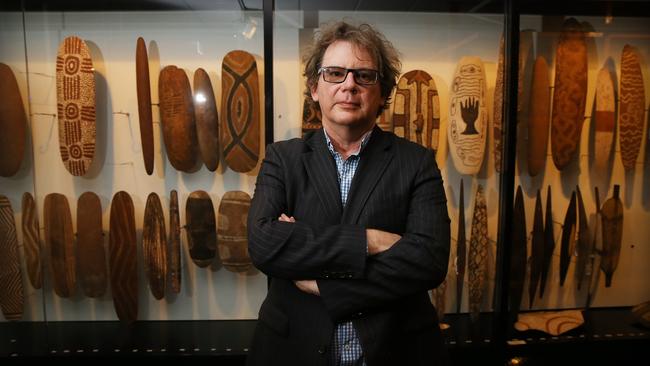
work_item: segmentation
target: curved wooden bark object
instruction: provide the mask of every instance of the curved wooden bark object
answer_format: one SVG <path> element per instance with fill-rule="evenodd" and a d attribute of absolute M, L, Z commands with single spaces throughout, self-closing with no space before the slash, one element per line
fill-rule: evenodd
<path fill-rule="evenodd" d="M 466 251 L 466 238 L 464 204 L 464 189 L 463 180 L 461 179 L 460 185 L 458 226 L 458 232 L 456 250 L 456 274 L 457 278 L 456 283 L 456 295 L 457 301 L 456 308 L 456 312 L 460 313 L 464 283 L 464 279 L 467 256 Z"/>
<path fill-rule="evenodd" d="M 166 285 L 167 271 L 167 244 L 166 231 L 161 202 L 158 195 L 152 192 L 148 196 L 144 214 L 143 234 L 143 254 L 146 274 L 151 292 L 157 300 L 163 299 Z"/>
<path fill-rule="evenodd" d="M 200 68 L 194 72 L 194 107 L 198 140 L 201 155 L 203 162 L 209 171 L 214 171 L 218 168 L 219 162 L 219 124 L 216 104 L 213 89 L 207 72 L 204 69 Z"/>
<path fill-rule="evenodd" d="M 219 253 L 223 266 L 230 271 L 235 272 L 247 272 L 252 266 L 252 262 L 249 256 L 248 250 L 247 231 L 247 220 L 251 202 L 251 198 L 246 192 L 238 191 L 229 191 L 224 194 L 219 207 L 218 238 L 218 245 Z"/>
<path fill-rule="evenodd" d="M 10 202 L 6 196 L 0 194 L 0 306 L 5 319 L 10 320 L 19 320 L 22 318 L 24 305 L 24 292 L 23 288 L 17 236 L 14 215 Z"/>
<path fill-rule="evenodd" d="M 544 261 L 545 240 L 543 218 L 541 193 L 538 188 L 536 199 L 534 215 L 534 220 L 532 233 L 531 254 L 531 266 L 529 288 L 529 307 L 532 309 L 536 292 L 539 285 Z"/>
<path fill-rule="evenodd" d="M 27 119 L 23 103 L 17 81 L 14 74 L 9 66 L 0 62 L 0 132 L 0 171 L 0 176 L 5 177 L 10 177 L 17 173 L 21 165 L 24 156 L 27 134 Z"/>
<path fill-rule="evenodd" d="M 540 298 L 543 297 L 549 271 L 551 266 L 552 258 L 555 247 L 555 242 L 553 228 L 552 200 L 551 195 L 551 186 L 549 185 L 547 189 L 547 196 L 545 217 L 544 236 L 544 251 L 540 285 Z"/>
<path fill-rule="evenodd" d="M 120 190 L 114 195 L 111 205 L 110 213 L 109 256 L 109 262 L 111 278 L 111 287 L 115 311 L 120 320 L 127 323 L 132 323 L 137 319 L 138 307 L 138 285 L 137 262 L 137 244 L 133 203 L 129 193 Z"/>
<path fill-rule="evenodd" d="M 186 222 L 187 238 L 190 256 L 195 264 L 200 267 L 208 267 L 215 257 L 217 242 L 216 222 L 213 203 L 209 195 L 203 191 L 195 191 L 190 194 L 186 203 Z"/>
<path fill-rule="evenodd" d="M 488 248 L 487 223 L 487 209 L 482 187 L 479 183 L 476 193 L 472 223 L 468 261 L 468 268 L 469 274 L 468 278 L 469 294 L 469 306 L 472 322 L 477 321 L 480 314 L 480 309 L 483 299 L 484 292 L 487 279 L 488 263 L 487 264 Z"/>
<path fill-rule="evenodd" d="M 620 185 L 614 185 L 613 196 L 604 202 L 601 210 L 602 226 L 603 251 L 600 266 L 606 277 L 606 287 L 610 287 L 612 282 L 612 278 L 618 264 L 621 247 L 622 234 L 623 228 L 623 206 L 619 197 Z"/>
<path fill-rule="evenodd" d="M 22 228 L 25 258 L 28 274 L 32 287 L 39 290 L 42 286 L 43 281 L 42 270 L 42 260 L 40 231 L 36 204 L 33 197 L 29 192 L 24 192 L 22 199 Z"/>
<path fill-rule="evenodd" d="M 49 250 L 53 281 L 53 285 L 55 292 L 58 296 L 66 298 L 71 296 L 75 293 L 76 281 L 76 253 L 72 225 L 72 221 L 70 209 L 67 198 L 64 195 L 56 193 L 52 193 L 45 196 L 44 207 L 44 214 L 45 242 Z"/>
<path fill-rule="evenodd" d="M 150 77 L 147 51 L 144 39 L 140 36 L 137 40 L 136 51 L 136 80 L 139 122 L 142 150 L 145 168 L 148 175 L 153 174 L 154 162 L 154 149 L 153 126 L 151 103 Z"/>
<path fill-rule="evenodd" d="M 509 298 L 509 310 L 512 315 L 517 314 L 520 310 L 524 287 L 524 283 L 526 274 L 527 250 L 527 235 L 525 211 L 521 186 L 519 186 L 516 192 L 514 204 L 511 243 L 510 271 Z"/>
<path fill-rule="evenodd" d="M 79 197 L 77 207 L 77 252 L 78 274 L 80 284 L 86 296 L 95 298 L 103 296 L 107 287 L 108 277 L 106 265 L 106 257 L 102 221 L 102 211 L 100 199 L 95 193 L 89 192 L 85 192 Z"/>
<path fill-rule="evenodd" d="M 625 45 L 622 52 L 621 61 L 620 100 L 619 125 L 621 157 L 625 170 L 629 170 L 633 169 L 637 159 L 640 150 L 643 133 L 645 102 L 645 94 L 643 76 L 641 68 L 641 57 L 638 50 L 634 47 L 629 45 Z"/>
<path fill-rule="evenodd" d="M 570 263 L 572 254 L 573 256 L 576 239 L 576 195 L 575 190 L 572 194 L 569 206 L 566 213 L 562 230 L 560 260 L 560 287 L 564 284 Z"/>

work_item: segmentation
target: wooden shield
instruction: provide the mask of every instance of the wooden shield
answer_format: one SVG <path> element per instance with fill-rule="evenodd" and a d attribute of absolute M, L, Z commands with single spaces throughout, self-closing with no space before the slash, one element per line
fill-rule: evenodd
<path fill-rule="evenodd" d="M 77 213 L 77 253 L 78 275 L 81 286 L 86 296 L 95 298 L 103 296 L 106 290 L 108 278 L 106 264 L 106 256 L 104 242 L 102 219 L 102 211 L 100 199 L 95 193 L 89 192 L 85 192 L 78 198 Z"/>
<path fill-rule="evenodd" d="M 254 169 L 257 164 L 260 151 L 260 111 L 258 78 L 256 62 L 253 56 L 246 51 L 236 50 L 228 53 L 224 58 L 222 64 L 222 95 L 220 117 L 221 125 L 220 129 L 224 160 L 232 170 L 243 173 Z"/>
<path fill-rule="evenodd" d="M 0 171 L 0 176 L 5 177 L 13 176 L 19 169 L 24 156 L 27 130 L 27 121 L 24 107 L 16 79 L 10 67 L 3 63 L 0 63 L 0 132 Z"/>
<path fill-rule="evenodd" d="M 67 198 L 63 194 L 52 193 L 45 196 L 44 209 L 44 216 L 45 240 L 47 248 L 49 248 L 54 290 L 57 295 L 61 297 L 70 297 L 75 293 L 76 279 L 76 259 L 71 214 Z"/>
<path fill-rule="evenodd" d="M 483 161 L 487 133 L 488 121 L 485 92 L 485 72 L 483 63 L 479 57 L 463 57 L 458 63 L 451 86 L 450 97 L 450 107 L 448 133 L 449 149 L 456 168 L 459 173 L 471 175 L 479 172 Z"/>
<path fill-rule="evenodd" d="M 538 188 L 535 205 L 533 228 L 531 247 L 531 255 L 530 278 L 528 295 L 529 293 L 529 308 L 533 307 L 535 296 L 540 280 L 544 258 L 544 219 L 542 209 L 542 200 L 540 191 Z"/>
<path fill-rule="evenodd" d="M 466 244 L 465 215 L 464 204 L 464 190 L 463 181 L 461 178 L 460 187 L 459 203 L 458 230 L 456 253 L 456 261 L 455 265 L 456 269 L 456 302 L 456 312 L 460 313 L 461 309 L 465 270 L 467 253 Z"/>
<path fill-rule="evenodd" d="M 570 263 L 570 260 L 574 252 L 576 239 L 576 229 L 577 231 L 576 223 L 577 219 L 576 212 L 576 194 L 574 190 L 572 194 L 569 206 L 566 213 L 562 230 L 560 254 L 560 287 L 564 284 Z"/>
<path fill-rule="evenodd" d="M 621 157 L 625 170 L 629 170 L 633 169 L 640 150 L 643 134 L 645 99 L 644 83 L 641 68 L 639 51 L 634 47 L 629 45 L 625 45 L 622 52 L 621 61 L 620 102 L 619 125 Z"/>
<path fill-rule="evenodd" d="M 207 72 L 203 69 L 199 67 L 194 74 L 194 107 L 198 141 L 202 159 L 208 170 L 213 171 L 217 169 L 219 162 L 219 139 L 218 118 L 217 109 L 212 86 Z"/>
<path fill-rule="evenodd" d="M 547 196 L 545 217 L 543 261 L 542 266 L 540 284 L 540 298 L 543 297 L 547 279 L 552 260 L 553 253 L 555 249 L 555 242 L 553 228 L 552 202 L 551 195 L 551 187 L 549 184 L 547 191 Z"/>
<path fill-rule="evenodd" d="M 156 299 L 162 299 L 165 291 L 167 271 L 167 245 L 165 224 L 164 219 L 161 202 L 157 194 L 152 192 L 148 196 L 144 214 L 143 234 L 142 245 L 145 269 L 151 291 L 153 295 Z"/>
<path fill-rule="evenodd" d="M 592 240 L 583 199 L 579 187 L 576 187 L 576 191 L 578 207 L 577 234 L 577 244 L 576 248 L 577 254 L 576 267 L 577 289 L 580 290 L 583 282 L 589 285 L 591 272 L 587 267 L 590 262 L 590 257 L 592 253 Z"/>
<path fill-rule="evenodd" d="M 479 184 L 476 192 L 469 248 L 468 264 L 469 309 L 472 322 L 476 322 L 479 316 L 488 274 L 488 243 L 487 220 L 487 208 L 482 186 Z"/>
<path fill-rule="evenodd" d="M 145 169 L 148 175 L 153 174 L 154 162 L 154 147 L 153 128 L 151 104 L 150 78 L 147 51 L 145 43 L 142 37 L 137 38 L 136 53 L 136 80 L 138 107 L 138 111 L 142 151 L 144 161 Z"/>
<path fill-rule="evenodd" d="M 209 195 L 203 191 L 195 191 L 190 194 L 186 203 L 186 222 L 187 238 L 190 256 L 196 265 L 200 267 L 207 267 L 213 261 L 216 251 L 217 237 L 215 216 L 213 203 Z"/>
<path fill-rule="evenodd" d="M 551 142 L 553 161 L 559 171 L 568 165 L 577 151 L 584 117 L 587 89 L 588 56 L 584 33 L 579 23 L 573 18 L 569 18 L 564 23 L 556 51 L 555 78 L 554 87 L 551 132 Z"/>
<path fill-rule="evenodd" d="M 17 237 L 14 215 L 10 202 L 6 196 L 0 194 L 0 306 L 6 320 L 17 320 L 21 319 L 23 314 L 24 300 L 23 288 Z"/>
<path fill-rule="evenodd" d="M 509 286 L 509 309 L 512 315 L 519 313 L 524 287 L 524 282 L 526 273 L 527 251 L 527 234 L 523 194 L 520 185 L 517 189 L 514 203 L 512 229 L 511 234 L 510 279 Z"/>
<path fill-rule="evenodd" d="M 395 94 L 392 122 L 393 132 L 409 140 L 434 150 L 438 150 L 440 126 L 440 106 L 438 92 L 434 80 L 427 72 L 420 70 L 412 70 L 403 75 L 399 80 Z"/>
<path fill-rule="evenodd" d="M 168 268 L 170 285 L 172 293 L 179 293 L 181 288 L 181 252 L 180 223 L 178 199 L 177 191 L 173 189 L 170 193 L 170 222 Z"/>
<path fill-rule="evenodd" d="M 600 267 L 605 274 L 606 278 L 606 287 L 610 287 L 613 275 L 617 267 L 620 255 L 623 225 L 623 206 L 619 196 L 620 186 L 614 184 L 613 196 L 604 202 L 601 209 L 602 227 L 602 257 Z"/>
<path fill-rule="evenodd" d="M 94 158 L 96 141 L 96 113 L 94 68 L 88 47 L 83 40 L 75 36 L 66 37 L 59 47 L 56 63 L 57 101 L 60 153 L 67 170 L 74 176 L 82 176 L 86 173 Z"/>
<path fill-rule="evenodd" d="M 526 331 L 532 329 L 544 332 L 553 336 L 557 336 L 582 325 L 584 321 L 581 310 L 563 310 L 565 311 L 542 312 L 534 312 L 519 314 L 515 327 L 518 331 Z"/>
<path fill-rule="evenodd" d="M 528 169 L 530 176 L 535 176 L 543 170 L 547 155 L 547 150 L 549 127 L 550 97 L 550 88 L 548 70 L 548 66 L 543 56 L 540 56 L 536 59 L 533 71 L 532 92 L 531 90 L 530 99 L 528 123 Z"/>
<path fill-rule="evenodd" d="M 500 172 L 502 152 L 502 129 L 504 118 L 503 110 L 504 90 L 505 86 L 504 75 L 504 39 L 502 34 L 500 38 L 497 68 L 497 75 L 495 84 L 493 106 L 493 126 L 494 150 L 495 168 L 496 172 Z"/>
<path fill-rule="evenodd" d="M 251 198 L 246 192 L 238 191 L 229 191 L 224 194 L 219 207 L 218 234 L 218 245 L 219 253 L 223 266 L 230 271 L 235 272 L 246 272 L 251 268 L 252 263 L 248 253 L 247 230 L 247 220 L 250 207 Z"/>
<path fill-rule="evenodd" d="M 42 275 L 41 246 L 40 231 L 36 204 L 31 193 L 25 192 L 22 198 L 22 228 L 25 259 L 27 270 L 31 285 L 36 289 L 42 288 Z"/>
<path fill-rule="evenodd" d="M 163 136 L 168 158 L 172 166 L 177 170 L 185 172 L 194 172 L 197 168 L 197 150 L 198 144 L 196 130 L 194 108 L 192 97 L 192 93 L 189 82 L 184 70 L 172 65 L 164 68 L 160 71 L 159 84 L 160 114 L 163 131 Z"/>
<path fill-rule="evenodd" d="M 306 133 L 322 128 L 322 115 L 319 107 L 312 101 L 310 97 L 305 97 L 303 105 L 302 126 L 302 136 L 304 137 Z"/>
<path fill-rule="evenodd" d="M 111 288 L 114 306 L 119 320 L 130 323 L 137 319 L 138 307 L 138 284 L 137 261 L 137 246 L 135 225 L 134 208 L 131 197 L 127 192 L 119 191 L 114 195 L 111 205 L 110 213 L 109 246 L 109 262 L 111 281 Z"/>
<path fill-rule="evenodd" d="M 599 72 L 596 83 L 595 104 L 595 113 L 592 118 L 594 122 L 594 165 L 597 171 L 605 174 L 611 154 L 614 140 L 616 117 L 616 101 L 615 88 L 612 73 L 605 65 Z"/>

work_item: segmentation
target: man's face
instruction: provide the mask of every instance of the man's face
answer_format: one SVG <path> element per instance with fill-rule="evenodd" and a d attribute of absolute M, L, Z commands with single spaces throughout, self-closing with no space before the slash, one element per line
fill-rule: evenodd
<path fill-rule="evenodd" d="M 312 99 L 320 104 L 322 115 L 322 120 L 325 126 L 329 124 L 352 127 L 369 126 L 374 124 L 379 108 L 384 102 L 381 93 L 379 81 L 372 85 L 361 85 L 356 82 L 352 72 L 350 72 L 342 83 L 332 83 L 325 81 L 322 74 L 319 77 L 316 86 L 312 88 L 311 93 Z M 321 63 L 321 67 L 330 67 L 334 66 L 349 69 L 368 69 L 377 70 L 377 66 L 368 51 L 358 47 L 347 41 L 336 41 L 329 46 L 325 52 Z"/>

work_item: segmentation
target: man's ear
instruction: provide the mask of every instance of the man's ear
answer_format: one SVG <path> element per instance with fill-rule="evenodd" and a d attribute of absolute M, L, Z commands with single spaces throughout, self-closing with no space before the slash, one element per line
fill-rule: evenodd
<path fill-rule="evenodd" d="M 313 85 L 310 85 L 310 91 L 311 97 L 314 102 L 318 102 L 317 84 L 317 83 Z"/>

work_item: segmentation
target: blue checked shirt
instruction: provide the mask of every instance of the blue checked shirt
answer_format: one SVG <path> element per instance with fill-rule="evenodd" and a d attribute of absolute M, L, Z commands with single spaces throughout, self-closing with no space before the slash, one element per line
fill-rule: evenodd
<path fill-rule="evenodd" d="M 363 355 L 363 351 L 357 334 L 352 322 L 337 323 L 332 341 L 332 360 L 334 366 L 351 366 L 366 365 Z M 345 207 L 346 202 L 353 178 L 359 163 L 359 154 L 369 140 L 372 130 L 370 130 L 362 139 L 359 150 L 351 155 L 346 160 L 335 150 L 329 137 L 325 130 L 325 136 L 328 148 L 336 163 L 338 179 L 340 188 L 342 206 Z"/>

